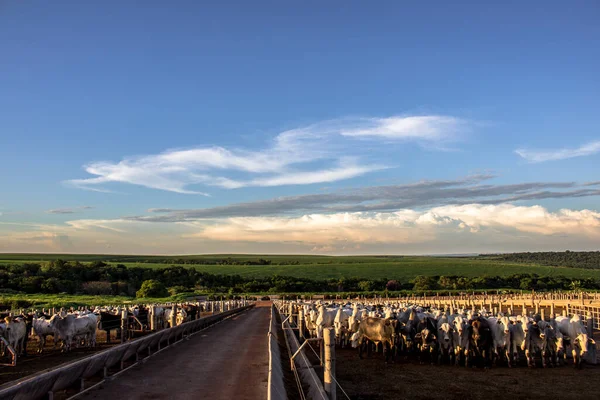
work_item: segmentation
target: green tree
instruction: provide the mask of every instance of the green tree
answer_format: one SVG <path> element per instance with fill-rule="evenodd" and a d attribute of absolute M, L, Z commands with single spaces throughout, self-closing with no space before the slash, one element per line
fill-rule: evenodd
<path fill-rule="evenodd" d="M 159 297 L 165 297 L 169 295 L 169 294 L 163 283 L 157 280 L 145 280 L 142 284 L 140 289 L 136 293 L 136 298 Z"/>

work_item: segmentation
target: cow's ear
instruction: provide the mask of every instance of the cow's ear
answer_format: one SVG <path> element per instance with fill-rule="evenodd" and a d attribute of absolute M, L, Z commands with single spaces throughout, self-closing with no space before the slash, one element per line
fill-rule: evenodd
<path fill-rule="evenodd" d="M 432 340 L 436 340 L 436 338 L 437 340 L 436 335 L 432 335 Z"/>
<path fill-rule="evenodd" d="M 421 333 L 417 333 L 415 336 L 415 338 L 421 338 Z"/>

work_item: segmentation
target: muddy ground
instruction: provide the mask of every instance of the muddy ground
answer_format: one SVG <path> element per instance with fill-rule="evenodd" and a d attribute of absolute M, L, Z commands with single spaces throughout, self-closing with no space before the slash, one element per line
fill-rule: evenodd
<path fill-rule="evenodd" d="M 554 368 L 529 368 L 522 364 L 514 368 L 499 366 L 488 370 L 444 365 L 420 365 L 417 361 L 404 360 L 386 365 L 381 354 L 373 353 L 370 358 L 358 359 L 358 350 L 336 348 L 336 372 L 338 381 L 352 400 L 417 399 L 471 400 L 480 399 L 512 399 L 554 398 L 563 400 L 572 399 L 600 398 L 600 366 L 584 365 L 582 370 L 577 370 L 571 365 Z M 345 395 L 338 390 L 338 399 L 346 399 Z"/>

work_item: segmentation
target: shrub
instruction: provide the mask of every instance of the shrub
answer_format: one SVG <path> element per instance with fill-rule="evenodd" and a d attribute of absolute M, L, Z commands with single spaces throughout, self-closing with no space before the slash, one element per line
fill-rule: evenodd
<path fill-rule="evenodd" d="M 136 298 L 159 297 L 165 297 L 169 295 L 169 294 L 163 283 L 157 280 L 145 280 L 142 284 L 140 289 L 136 293 Z"/>

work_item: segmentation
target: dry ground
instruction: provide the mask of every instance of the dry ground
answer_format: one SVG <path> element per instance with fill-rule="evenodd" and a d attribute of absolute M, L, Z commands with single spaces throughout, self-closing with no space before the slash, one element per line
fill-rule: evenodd
<path fill-rule="evenodd" d="M 522 366 L 510 369 L 506 367 L 498 367 L 487 370 L 441 365 L 421 365 L 415 361 L 403 361 L 385 365 L 381 354 L 372 354 L 370 358 L 359 359 L 357 349 L 336 349 L 336 371 L 338 380 L 352 400 L 425 399 L 461 400 L 498 399 L 532 399 L 537 397 L 546 398 L 566 399 L 598 398 L 600 383 L 600 366 L 584 365 L 583 370 L 575 370 L 571 365 L 555 368 L 529 368 Z M 346 398 L 338 389 L 338 399 Z"/>

